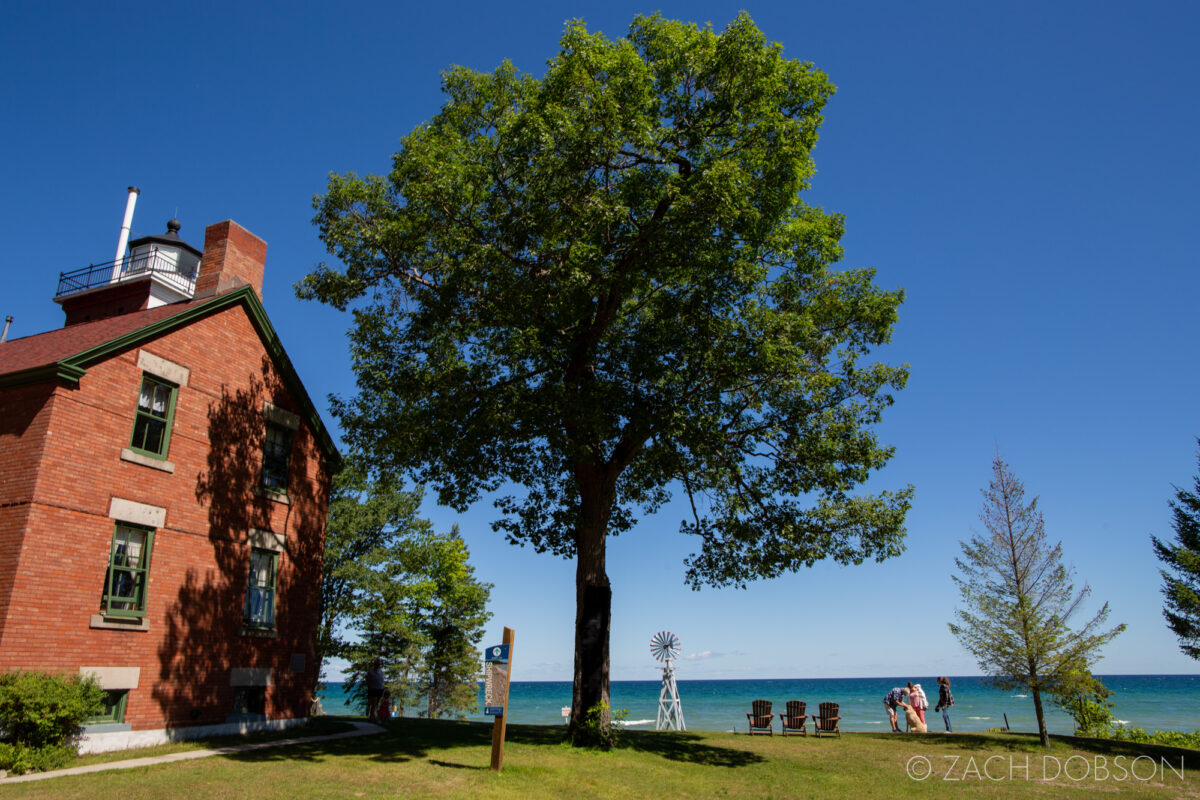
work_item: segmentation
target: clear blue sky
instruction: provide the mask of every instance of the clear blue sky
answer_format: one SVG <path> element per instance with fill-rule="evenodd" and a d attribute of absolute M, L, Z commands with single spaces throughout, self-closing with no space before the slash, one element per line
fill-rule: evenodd
<path fill-rule="evenodd" d="M 141 186 L 134 233 L 160 233 L 177 210 L 184 238 L 199 247 L 205 225 L 231 217 L 269 242 L 264 305 L 315 400 L 352 390 L 341 314 L 295 299 L 290 286 L 326 255 L 311 223 L 311 199 L 332 172 L 385 173 L 401 136 L 438 111 L 440 71 L 453 63 L 489 70 L 506 58 L 536 74 L 555 51 L 564 20 L 578 16 L 611 36 L 623 35 L 633 14 L 661 9 L 665 16 L 724 26 L 743 6 L 789 56 L 814 61 L 837 85 L 815 154 L 819 171 L 807 200 L 847 215 L 846 266 L 876 266 L 880 285 L 908 290 L 893 342 L 880 358 L 911 364 L 911 379 L 880 431 L 898 453 L 874 487 L 916 486 L 906 554 L 882 565 L 822 566 L 746 589 L 689 591 L 680 564 L 692 547 L 676 532 L 682 509 L 671 506 L 610 543 L 609 569 L 614 591 L 612 670 L 613 679 L 655 679 L 648 639 L 665 627 L 683 638 L 680 678 L 797 677 L 974 674 L 979 670 L 945 628 L 959 597 L 950 579 L 960 540 L 971 535 L 996 448 L 1042 502 L 1047 527 L 1078 575 L 1129 629 L 1108 650 L 1097 671 L 1111 673 L 1198 672 L 1165 627 L 1150 534 L 1167 535 L 1172 484 L 1191 485 L 1200 425 L 1197 361 L 1200 230 L 1199 4 L 1154 2 L 900 3 L 495 3 L 52 3 L 8 1 L 0 15 L 5 191 L 0 199 L 5 248 L 0 315 L 14 315 L 13 338 L 61 326 L 61 311 L 52 301 L 58 272 L 112 259 L 128 185 Z M 570 679 L 574 613 L 572 564 L 508 545 L 487 526 L 494 512 L 483 502 L 461 517 L 430 504 L 427 513 L 441 529 L 459 522 L 481 577 L 495 584 L 487 644 L 507 625 L 517 630 L 514 680 Z"/>

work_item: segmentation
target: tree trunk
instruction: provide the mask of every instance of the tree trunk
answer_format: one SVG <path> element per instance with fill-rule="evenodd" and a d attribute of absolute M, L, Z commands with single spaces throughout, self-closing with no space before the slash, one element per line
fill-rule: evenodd
<path fill-rule="evenodd" d="M 1032 691 L 1040 741 L 1043 747 L 1050 747 L 1050 742 L 1048 732 L 1046 726 L 1040 690 L 1034 687 Z"/>
<path fill-rule="evenodd" d="M 590 492 L 582 493 L 581 518 L 577 534 L 577 567 L 576 578 L 577 608 L 575 638 L 574 680 L 569 737 L 574 745 L 608 748 L 612 745 L 609 702 L 609 644 L 611 605 L 611 589 L 605 567 L 607 520 L 612 501 L 605 503 Z M 599 715 L 589 720 L 589 711 Z"/>

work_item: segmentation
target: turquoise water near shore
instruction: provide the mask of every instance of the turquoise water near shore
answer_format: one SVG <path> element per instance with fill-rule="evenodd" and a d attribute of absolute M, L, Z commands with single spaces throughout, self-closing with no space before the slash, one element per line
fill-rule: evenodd
<path fill-rule="evenodd" d="M 678 680 L 678 685 L 686 724 L 689 729 L 715 731 L 746 730 L 746 714 L 753 699 L 771 699 L 778 713 L 788 699 L 805 700 L 811 714 L 822 701 L 839 702 L 843 731 L 885 731 L 890 729 L 881 700 L 890 689 L 911 680 L 922 684 L 931 704 L 926 716 L 931 732 L 945 729 L 940 714 L 932 711 L 938 700 L 935 676 L 898 678 L 774 679 L 742 680 Z M 1192 731 L 1200 729 L 1200 675 L 1098 675 L 1113 693 L 1116 717 L 1127 725 L 1149 729 Z M 1020 692 L 1001 691 L 985 684 L 980 677 L 951 677 L 956 704 L 951 710 L 951 721 L 955 731 L 979 731 L 1003 726 L 1005 713 L 1013 730 L 1034 731 L 1036 727 L 1032 697 Z M 572 684 L 565 682 L 513 682 L 510 689 L 510 723 L 551 725 L 564 724 L 560 708 L 570 704 Z M 660 685 L 659 681 L 614 681 L 611 685 L 612 707 L 628 710 L 627 725 L 636 729 L 654 729 Z M 350 707 L 341 683 L 327 683 L 323 690 L 323 707 L 326 714 L 362 714 L 361 708 Z M 1072 719 L 1046 700 L 1047 724 L 1051 733 L 1072 733 Z M 469 718 L 479 721 L 491 720 L 478 712 Z"/>

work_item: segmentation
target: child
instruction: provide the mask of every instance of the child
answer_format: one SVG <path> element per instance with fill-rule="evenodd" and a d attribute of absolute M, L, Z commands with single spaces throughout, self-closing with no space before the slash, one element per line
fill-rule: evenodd
<path fill-rule="evenodd" d="M 922 724 L 926 724 L 925 711 L 929 708 L 927 698 L 920 684 L 916 683 L 908 682 L 909 694 L 909 699 L 914 711 L 916 712 L 920 719 Z"/>

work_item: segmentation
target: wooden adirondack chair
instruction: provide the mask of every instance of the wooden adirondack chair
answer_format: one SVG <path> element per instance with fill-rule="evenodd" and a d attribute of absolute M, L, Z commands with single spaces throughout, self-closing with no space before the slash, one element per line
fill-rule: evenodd
<path fill-rule="evenodd" d="M 771 701 L 759 699 L 752 702 L 752 711 L 747 713 L 750 734 L 762 733 L 773 735 L 772 722 L 774 715 L 771 711 Z"/>
<path fill-rule="evenodd" d="M 797 734 L 807 736 L 806 721 L 806 702 L 793 700 L 786 703 L 786 713 L 780 715 L 782 732 L 784 736 Z"/>
<path fill-rule="evenodd" d="M 822 702 L 819 706 L 819 714 L 811 715 L 814 722 L 814 735 L 818 737 L 825 735 L 837 735 L 840 739 L 840 729 L 838 723 L 840 719 L 838 703 Z"/>

